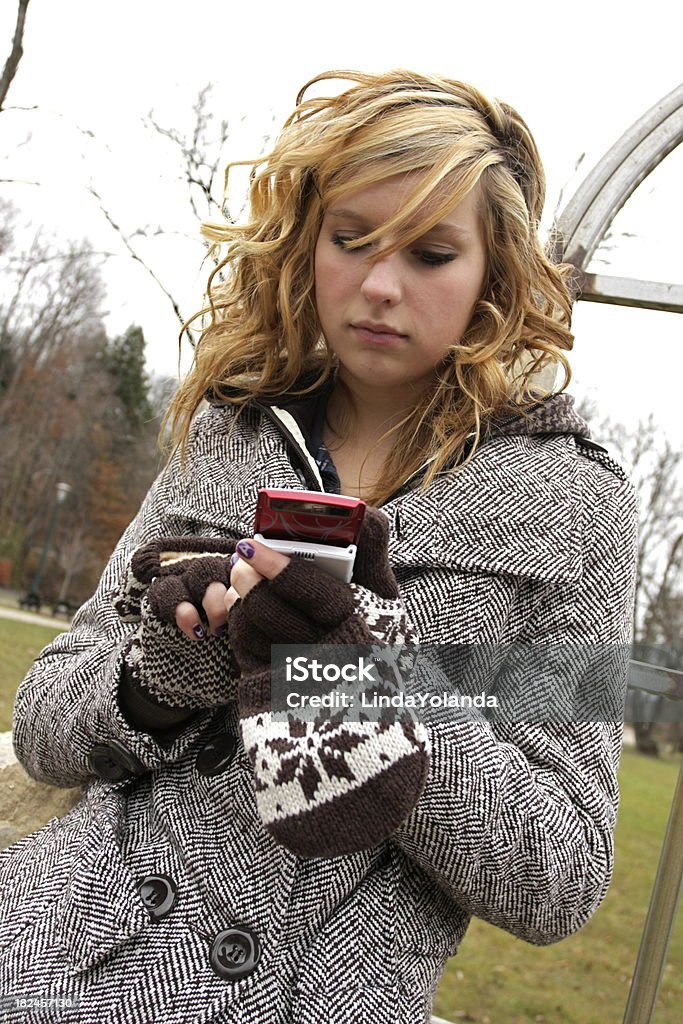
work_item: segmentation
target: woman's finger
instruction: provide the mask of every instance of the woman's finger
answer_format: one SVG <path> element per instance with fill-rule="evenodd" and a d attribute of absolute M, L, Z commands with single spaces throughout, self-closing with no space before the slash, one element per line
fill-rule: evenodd
<path fill-rule="evenodd" d="M 232 585 L 226 592 L 224 599 L 224 605 L 227 615 L 236 602 L 240 600 L 240 596 Z"/>
<path fill-rule="evenodd" d="M 206 628 L 202 622 L 197 609 L 194 605 L 187 601 L 182 601 L 177 606 L 175 610 L 175 619 L 177 627 L 191 640 L 203 640 L 206 635 Z"/>
<path fill-rule="evenodd" d="M 230 578 L 230 586 L 236 591 L 238 596 L 244 598 L 250 590 L 263 580 L 265 577 L 260 573 L 250 564 L 240 559 L 232 568 Z"/>
<path fill-rule="evenodd" d="M 240 540 L 236 547 L 236 552 L 240 557 L 240 561 L 233 567 L 231 575 L 231 584 L 233 583 L 235 570 L 244 566 L 248 566 L 267 579 L 272 579 L 282 571 L 291 561 L 289 557 L 252 538 Z"/>
<path fill-rule="evenodd" d="M 213 581 L 207 588 L 202 601 L 202 606 L 204 610 L 211 634 L 218 635 L 222 632 L 227 620 L 227 610 L 224 602 L 227 592 L 227 588 L 223 582 Z"/>

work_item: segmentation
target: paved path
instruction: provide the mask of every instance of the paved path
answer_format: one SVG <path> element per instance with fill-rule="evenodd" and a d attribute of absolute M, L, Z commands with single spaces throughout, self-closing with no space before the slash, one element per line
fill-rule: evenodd
<path fill-rule="evenodd" d="M 70 624 L 68 620 L 54 618 L 9 607 L 4 605 L 0 605 L 0 618 L 29 623 L 35 625 L 41 625 L 58 628 L 63 631 L 67 630 Z"/>

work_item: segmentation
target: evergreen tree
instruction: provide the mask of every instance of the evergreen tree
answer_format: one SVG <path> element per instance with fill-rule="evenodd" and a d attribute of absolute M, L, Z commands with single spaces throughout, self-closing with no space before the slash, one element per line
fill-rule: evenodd
<path fill-rule="evenodd" d="M 114 383 L 113 392 L 120 404 L 120 411 L 123 421 L 124 435 L 135 437 L 139 436 L 145 423 L 149 422 L 154 415 L 149 396 L 150 383 L 145 371 L 144 360 L 145 342 L 142 328 L 132 324 L 124 334 L 108 342 L 106 350 L 106 367 Z"/>

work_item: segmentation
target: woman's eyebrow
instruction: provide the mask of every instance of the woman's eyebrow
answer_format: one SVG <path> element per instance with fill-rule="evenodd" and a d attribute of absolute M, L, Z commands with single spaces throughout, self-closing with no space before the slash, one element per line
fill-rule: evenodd
<path fill-rule="evenodd" d="M 333 208 L 326 211 L 327 215 L 336 218 L 350 219 L 360 223 L 369 223 L 364 216 L 356 211 L 343 208 Z"/>
<path fill-rule="evenodd" d="M 445 240 L 465 240 L 473 236 L 471 231 L 456 224 L 445 222 L 439 222 L 419 237 L 439 237 Z M 358 224 L 371 227 L 371 221 L 364 215 L 351 209 L 343 208 L 330 208 L 326 212 L 329 217 L 353 221 Z"/>
<path fill-rule="evenodd" d="M 422 237 L 430 237 L 437 236 L 446 239 L 454 238 L 457 239 L 469 239 L 473 233 L 469 230 L 456 224 L 445 222 L 439 222 L 431 228 L 426 231 Z"/>

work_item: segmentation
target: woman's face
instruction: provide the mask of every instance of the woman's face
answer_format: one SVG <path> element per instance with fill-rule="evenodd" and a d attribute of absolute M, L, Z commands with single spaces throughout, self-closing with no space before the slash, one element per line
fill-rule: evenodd
<path fill-rule="evenodd" d="M 362 189 L 345 193 L 326 210 L 315 252 L 315 291 L 318 316 L 324 336 L 340 362 L 340 374 L 351 388 L 355 380 L 390 393 L 411 386 L 421 391 L 433 382 L 433 372 L 453 344 L 459 341 L 469 323 L 485 280 L 487 257 L 478 207 L 479 188 L 473 189 L 450 214 L 413 243 L 371 263 L 365 259 L 392 244 L 389 236 L 368 248 L 345 250 L 344 243 L 366 234 L 391 219 L 416 182 L 414 174 L 400 174 Z"/>

